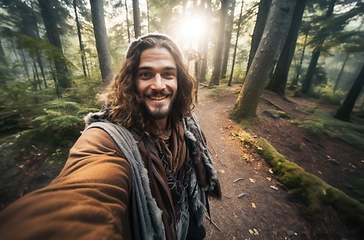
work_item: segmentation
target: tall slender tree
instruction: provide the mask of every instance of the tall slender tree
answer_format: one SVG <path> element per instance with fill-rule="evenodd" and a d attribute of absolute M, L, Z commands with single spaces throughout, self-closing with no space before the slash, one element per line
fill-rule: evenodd
<path fill-rule="evenodd" d="M 246 73 L 247 71 L 248 73 L 249 68 L 254 57 L 260 42 L 268 16 L 271 5 L 272 0 L 261 0 L 259 3 L 259 8 L 253 33 L 252 37 L 250 50 Z"/>
<path fill-rule="evenodd" d="M 231 42 L 232 35 L 234 22 L 234 14 L 235 10 L 236 2 L 235 0 L 230 0 L 228 15 L 227 14 L 227 19 L 225 31 L 225 39 L 224 44 L 225 44 L 223 52 L 223 57 L 222 61 L 220 78 L 225 78 L 226 76 L 228 62 L 230 53 L 230 49 L 232 45 Z"/>
<path fill-rule="evenodd" d="M 206 78 L 207 69 L 208 53 L 209 53 L 208 49 L 209 43 L 210 27 L 209 26 L 205 32 L 204 31 L 204 36 L 201 37 L 199 46 L 201 46 L 202 58 L 200 69 L 200 73 L 199 79 L 201 82 L 205 82 Z M 205 22 L 209 23 L 210 22 L 209 20 L 212 14 L 211 7 L 211 0 L 204 0 L 205 5 L 204 3 L 200 5 L 204 13 L 204 18 Z M 207 6 L 204 9 L 203 6 Z"/>
<path fill-rule="evenodd" d="M 301 90 L 301 94 L 302 93 L 306 94 L 310 92 L 312 80 L 321 52 L 323 45 L 328 34 L 327 30 L 325 29 L 320 31 L 323 32 L 318 34 L 317 35 L 317 43 L 313 51 L 312 50 L 312 55 L 310 63 L 306 73 L 306 76 L 302 84 Z M 326 12 L 324 20 L 328 19 L 332 16 L 334 9 L 337 0 L 330 0 L 329 3 L 328 8 Z"/>
<path fill-rule="evenodd" d="M 94 33 L 96 42 L 96 47 L 97 49 L 100 68 L 103 83 L 106 84 L 113 78 L 113 74 L 111 64 L 111 58 L 110 54 L 106 28 L 105 22 L 103 5 L 103 1 L 95 0 L 90 0 L 91 7 L 92 19 L 94 29 Z"/>
<path fill-rule="evenodd" d="M 268 78 L 280 55 L 284 45 L 289 29 L 292 20 L 292 16 L 296 2 L 293 0 L 273 0 L 266 23 L 262 37 L 253 60 L 250 67 L 242 88 L 240 92 L 237 100 L 231 113 L 231 118 L 239 122 L 245 118 L 255 117 L 258 104 L 261 95 Z"/>
<path fill-rule="evenodd" d="M 220 76 L 221 76 L 222 57 L 224 42 L 224 36 L 226 24 L 229 1 L 230 0 L 221 0 L 220 16 L 219 19 L 220 20 L 218 33 L 215 48 L 215 52 L 213 62 L 213 71 L 209 86 L 219 85 Z"/>
<path fill-rule="evenodd" d="M 139 0 L 132 0 L 133 6 L 133 10 L 134 28 L 134 34 L 135 38 L 139 38 L 137 37 L 141 36 L 141 26 L 140 15 Z"/>
<path fill-rule="evenodd" d="M 232 80 L 234 71 L 236 55 L 237 51 L 239 36 L 240 34 L 241 24 L 243 17 L 243 13 L 244 1 L 241 2 L 241 7 L 239 17 L 239 19 L 237 23 L 237 29 L 235 42 L 234 47 L 234 49 L 232 63 L 231 71 L 228 83 L 228 86 L 231 86 L 232 84 Z"/>
<path fill-rule="evenodd" d="M 77 0 L 73 0 L 73 5 L 75 16 L 76 25 L 77 29 L 77 33 L 79 42 L 80 51 L 82 66 L 83 72 L 85 79 L 87 76 L 85 54 L 84 46 L 83 44 L 81 30 L 81 24 L 79 20 L 77 8 Z"/>
<path fill-rule="evenodd" d="M 46 31 L 47 37 L 50 43 L 58 49 L 57 53 L 53 55 L 54 64 L 56 72 L 56 78 L 60 87 L 65 89 L 71 86 L 71 80 L 70 75 L 66 61 L 66 59 L 63 53 L 63 48 L 61 38 L 61 32 L 58 23 L 60 19 L 60 14 L 57 14 L 56 10 L 60 8 L 58 1 L 38 0 L 39 5 L 41 12 L 41 14 Z"/>
<path fill-rule="evenodd" d="M 364 64 L 363 64 L 359 73 L 355 81 L 342 104 L 339 108 L 334 115 L 335 118 L 344 121 L 350 121 L 350 116 L 352 112 L 355 105 L 355 103 L 363 88 L 364 84 Z"/>
<path fill-rule="evenodd" d="M 266 89 L 267 89 L 280 95 L 283 96 L 285 95 L 285 90 L 287 83 L 288 75 L 295 49 L 299 31 L 301 25 L 303 13 L 308 0 L 301 0 L 297 2 L 295 7 L 288 35 L 286 41 L 274 72 L 270 78 L 267 85 Z"/>

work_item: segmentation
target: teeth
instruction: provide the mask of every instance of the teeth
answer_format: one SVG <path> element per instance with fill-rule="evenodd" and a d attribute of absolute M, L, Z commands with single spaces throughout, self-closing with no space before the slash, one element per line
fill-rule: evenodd
<path fill-rule="evenodd" d="M 166 96 L 158 96 L 160 97 L 156 96 L 150 96 L 150 99 L 155 100 L 161 100 L 166 98 Z"/>

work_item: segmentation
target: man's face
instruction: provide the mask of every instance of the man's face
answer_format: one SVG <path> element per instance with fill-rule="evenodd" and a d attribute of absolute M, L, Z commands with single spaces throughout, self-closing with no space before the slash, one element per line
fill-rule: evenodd
<path fill-rule="evenodd" d="M 138 69 L 136 84 L 138 93 L 142 98 L 147 111 L 154 119 L 161 121 L 165 124 L 165 122 L 171 110 L 173 101 L 177 93 L 177 67 L 174 59 L 167 49 L 163 48 L 150 48 L 142 52 Z"/>

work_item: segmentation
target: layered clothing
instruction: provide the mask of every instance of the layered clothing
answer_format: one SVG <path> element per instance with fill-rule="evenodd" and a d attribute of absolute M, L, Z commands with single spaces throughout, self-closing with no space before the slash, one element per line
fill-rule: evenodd
<path fill-rule="evenodd" d="M 185 118 L 171 126 L 168 132 L 160 134 L 158 138 L 151 138 L 137 128 L 126 129 L 108 122 L 105 117 L 92 113 L 87 120 L 89 125 L 71 149 L 69 157 L 59 176 L 48 186 L 27 195 L 12 204 L 0 213 L 0 235 L 7 239 L 184 239 L 188 230 L 188 223 L 191 217 L 197 225 L 201 225 L 206 211 L 206 193 L 221 198 L 220 187 L 201 132 L 194 117 Z"/>

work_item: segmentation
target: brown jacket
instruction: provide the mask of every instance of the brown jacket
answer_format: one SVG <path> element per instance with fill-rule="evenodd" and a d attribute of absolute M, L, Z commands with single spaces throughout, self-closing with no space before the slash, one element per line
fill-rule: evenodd
<path fill-rule="evenodd" d="M 70 155 L 60 175 L 48 186 L 24 196 L 0 212 L 0 239 L 80 239 L 132 239 L 128 208 L 130 199 L 129 195 L 132 183 L 131 174 L 131 168 L 114 142 L 105 131 L 93 127 L 82 134 L 70 151 Z"/>

